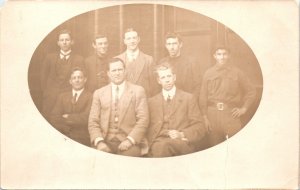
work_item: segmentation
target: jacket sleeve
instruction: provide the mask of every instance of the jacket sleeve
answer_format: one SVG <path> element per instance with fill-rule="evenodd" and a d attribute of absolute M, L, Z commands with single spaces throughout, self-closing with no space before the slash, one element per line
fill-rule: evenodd
<path fill-rule="evenodd" d="M 42 92 L 44 92 L 44 91 L 46 88 L 48 76 L 49 76 L 51 60 L 50 55 L 46 55 L 46 56 L 43 62 L 42 63 L 40 77 L 40 83 Z"/>
<path fill-rule="evenodd" d="M 99 91 L 95 91 L 94 95 L 93 96 L 91 108 L 88 121 L 88 129 L 90 136 L 91 142 L 94 142 L 95 138 L 99 137 L 103 138 L 103 136 L 100 122 L 101 120 L 101 106 L 100 95 Z"/>
<path fill-rule="evenodd" d="M 64 134 L 65 134 L 69 131 L 70 127 L 66 122 L 66 120 L 61 116 L 64 114 L 63 111 L 63 97 L 61 93 L 56 101 L 55 105 L 49 117 L 50 123 L 59 131 Z"/>
<path fill-rule="evenodd" d="M 184 132 L 185 138 L 189 139 L 188 140 L 191 144 L 195 144 L 201 140 L 204 137 L 205 133 L 205 129 L 201 114 L 199 108 L 197 104 L 196 98 L 193 95 L 193 97 L 189 99 L 188 106 L 188 114 L 189 126 L 181 131 Z"/>
<path fill-rule="evenodd" d="M 88 119 L 91 107 L 92 99 L 92 97 L 90 96 L 89 96 L 85 98 L 87 98 L 87 102 L 86 100 L 85 105 L 81 111 L 82 112 L 69 114 L 69 116 L 66 120 L 66 122 L 72 125 L 76 126 L 85 125 L 85 127 L 88 123 Z"/>

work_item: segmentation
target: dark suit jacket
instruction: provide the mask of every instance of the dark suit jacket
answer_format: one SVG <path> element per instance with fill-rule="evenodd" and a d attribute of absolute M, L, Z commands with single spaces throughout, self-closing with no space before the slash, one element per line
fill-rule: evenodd
<path fill-rule="evenodd" d="M 87 76 L 87 80 L 86 87 L 89 91 L 93 93 L 95 90 L 100 88 L 108 84 L 109 82 L 109 80 L 107 74 L 108 66 L 107 62 L 107 58 L 101 58 L 95 54 L 86 58 L 84 61 Z"/>
<path fill-rule="evenodd" d="M 146 54 L 141 51 L 140 51 L 138 56 L 137 58 L 134 62 L 136 66 L 135 71 L 129 71 L 127 68 L 127 81 L 138 85 L 141 86 L 145 89 L 147 97 L 151 97 L 159 92 L 160 87 L 157 82 L 154 73 L 154 69 L 155 65 L 154 65 L 152 56 Z M 127 66 L 126 59 L 126 52 L 125 52 L 115 57 L 122 59 L 126 64 Z"/>
<path fill-rule="evenodd" d="M 71 86 L 69 82 L 70 77 L 72 69 L 76 67 L 84 67 L 83 63 L 83 59 L 81 56 L 71 53 L 71 54 L 68 60 L 69 65 L 68 70 L 68 71 L 65 76 L 59 78 L 57 74 L 58 70 L 59 62 L 60 56 L 59 58 L 59 53 L 52 53 L 47 55 L 43 63 L 41 73 L 41 87 L 43 94 L 43 113 L 46 115 L 50 113 L 52 109 L 59 94 L 65 91 L 71 90 Z"/>
<path fill-rule="evenodd" d="M 198 143 L 205 134 L 205 130 L 199 108 L 197 104 L 196 99 L 189 93 L 187 93 L 177 88 L 176 93 L 172 101 L 175 101 L 172 108 L 171 107 L 170 121 L 169 125 L 173 128 L 184 133 L 190 144 L 194 145 Z M 150 146 L 157 137 L 163 126 L 163 101 L 165 101 L 161 92 L 155 96 L 149 99 L 149 103 L 150 123 L 147 135 L 147 138 Z"/>
<path fill-rule="evenodd" d="M 119 118 L 119 129 L 123 131 L 127 135 L 131 137 L 138 143 L 143 139 L 146 131 L 148 127 L 149 119 L 148 107 L 145 92 L 143 88 L 139 86 L 130 83 L 126 81 L 124 91 L 122 96 L 120 100 L 119 111 L 120 109 Z M 92 105 L 89 117 L 88 128 L 91 140 L 91 142 L 94 142 L 95 138 L 99 137 L 106 138 L 108 131 L 111 111 L 112 99 L 112 89 L 111 84 L 95 91 L 93 97 Z"/>
<path fill-rule="evenodd" d="M 67 136 L 76 141 L 85 145 L 90 146 L 90 143 L 88 131 L 88 118 L 91 106 L 92 99 L 92 95 L 88 90 L 84 90 L 79 97 L 75 104 L 72 103 L 72 97 L 73 99 L 72 91 L 66 92 L 60 94 L 53 109 L 51 113 L 50 120 L 51 124 L 58 130 Z M 69 117 L 66 119 L 61 116 L 64 114 L 69 114 Z"/>

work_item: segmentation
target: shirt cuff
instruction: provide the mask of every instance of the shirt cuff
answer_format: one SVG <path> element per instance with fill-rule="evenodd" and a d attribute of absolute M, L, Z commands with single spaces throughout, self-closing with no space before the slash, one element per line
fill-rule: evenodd
<path fill-rule="evenodd" d="M 135 142 L 135 141 L 132 137 L 128 136 L 127 137 L 127 138 L 134 146 Z"/>
<path fill-rule="evenodd" d="M 100 141 L 104 141 L 105 140 L 101 137 L 96 137 L 98 138 L 95 138 L 94 142 L 94 146 L 98 146 L 97 145 Z"/>

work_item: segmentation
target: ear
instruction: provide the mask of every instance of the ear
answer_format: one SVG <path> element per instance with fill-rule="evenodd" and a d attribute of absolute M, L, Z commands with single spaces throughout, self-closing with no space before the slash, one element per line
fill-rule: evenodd
<path fill-rule="evenodd" d="M 69 83 L 72 85 L 71 79 L 70 78 Z"/>
<path fill-rule="evenodd" d="M 216 53 L 213 54 L 214 59 L 216 59 Z"/>
<path fill-rule="evenodd" d="M 59 45 L 60 47 L 59 43 L 59 39 L 57 42 L 58 47 Z"/>
<path fill-rule="evenodd" d="M 96 48 L 96 46 L 94 42 L 93 41 L 92 46 L 95 50 Z"/>
<path fill-rule="evenodd" d="M 176 74 L 174 74 L 173 77 L 174 77 L 174 81 L 176 81 Z"/>
<path fill-rule="evenodd" d="M 124 37 L 123 42 L 126 46 L 126 39 Z"/>
<path fill-rule="evenodd" d="M 161 85 L 161 83 L 158 77 L 156 78 L 158 83 L 159 84 Z"/>
<path fill-rule="evenodd" d="M 179 48 L 181 49 L 183 45 L 182 41 L 181 43 L 180 41 Z"/>
<path fill-rule="evenodd" d="M 71 40 L 71 45 L 74 45 L 75 41 L 74 43 L 74 40 Z"/>

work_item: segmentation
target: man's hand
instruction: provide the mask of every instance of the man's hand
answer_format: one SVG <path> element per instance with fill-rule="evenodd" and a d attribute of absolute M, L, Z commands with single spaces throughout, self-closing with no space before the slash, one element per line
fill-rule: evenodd
<path fill-rule="evenodd" d="M 69 114 L 63 114 L 62 117 L 66 119 L 69 117 Z"/>
<path fill-rule="evenodd" d="M 113 152 L 111 150 L 105 143 L 101 141 L 102 142 L 99 142 L 97 146 L 97 150 L 98 150 L 110 153 Z"/>
<path fill-rule="evenodd" d="M 235 118 L 237 118 L 246 113 L 247 109 L 243 107 L 244 108 L 233 108 L 231 112 L 232 113 L 232 117 Z"/>
<path fill-rule="evenodd" d="M 184 136 L 183 132 L 182 132 L 175 130 L 170 130 L 169 129 L 168 134 L 171 139 L 180 139 L 184 138 Z"/>
<path fill-rule="evenodd" d="M 131 143 L 129 139 L 127 139 L 122 142 L 120 144 L 118 148 L 119 150 L 124 151 L 128 150 L 133 144 Z"/>
<path fill-rule="evenodd" d="M 202 117 L 204 118 L 204 124 L 206 128 L 208 134 L 209 133 L 211 132 L 211 124 L 208 118 L 207 117 L 207 116 Z"/>

